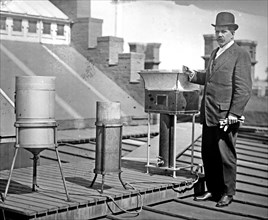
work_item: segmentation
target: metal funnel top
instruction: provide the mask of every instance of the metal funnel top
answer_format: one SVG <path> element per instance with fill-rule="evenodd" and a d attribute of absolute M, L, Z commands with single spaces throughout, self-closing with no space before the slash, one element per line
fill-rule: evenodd
<path fill-rule="evenodd" d="M 188 80 L 188 76 L 184 73 L 178 70 L 169 71 L 163 70 L 143 70 L 139 72 L 139 73 L 143 79 L 145 85 L 145 89 L 150 90 L 158 90 L 167 91 L 173 90 L 186 91 L 199 90 L 199 86 L 195 84 L 190 83 Z"/>

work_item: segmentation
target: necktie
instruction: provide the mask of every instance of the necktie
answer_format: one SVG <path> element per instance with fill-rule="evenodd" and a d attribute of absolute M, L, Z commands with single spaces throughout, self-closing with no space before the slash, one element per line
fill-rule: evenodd
<path fill-rule="evenodd" d="M 216 64 L 216 59 L 215 59 L 217 52 L 215 52 L 212 58 L 212 60 L 210 66 L 210 75 L 214 70 L 214 68 Z"/>

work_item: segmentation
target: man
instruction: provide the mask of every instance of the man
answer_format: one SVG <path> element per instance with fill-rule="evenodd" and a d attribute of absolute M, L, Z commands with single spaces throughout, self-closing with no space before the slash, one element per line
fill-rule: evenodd
<path fill-rule="evenodd" d="M 216 18 L 216 24 L 214 24 L 216 37 L 219 47 L 213 51 L 209 60 L 206 72 L 192 71 L 187 67 L 184 68 L 185 73 L 189 75 L 189 80 L 194 83 L 204 85 L 204 92 L 201 104 L 200 115 L 201 123 L 203 124 L 202 137 L 202 157 L 204 168 L 207 191 L 204 195 L 195 197 L 195 201 L 203 201 L 214 198 L 217 202 L 216 206 L 221 207 L 228 206 L 232 201 L 235 194 L 236 186 L 236 152 L 235 148 L 236 140 L 241 118 L 246 105 L 251 95 L 252 84 L 251 73 L 251 61 L 248 53 L 237 45 L 234 41 L 234 34 L 238 27 L 235 23 L 234 15 L 228 12 L 220 12 Z M 225 119 L 225 123 L 222 127 L 219 122 Z"/>

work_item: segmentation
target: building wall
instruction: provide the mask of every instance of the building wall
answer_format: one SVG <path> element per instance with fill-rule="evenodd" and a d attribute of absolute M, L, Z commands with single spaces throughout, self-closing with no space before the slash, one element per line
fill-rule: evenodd
<path fill-rule="evenodd" d="M 87 48 L 88 42 L 88 34 L 89 34 L 88 30 L 89 22 L 89 18 L 79 18 L 81 19 L 76 19 L 74 23 L 72 24 L 71 33 L 71 42 L 74 42 L 74 45 L 83 48 Z"/>
<path fill-rule="evenodd" d="M 103 20 L 94 18 L 89 18 L 88 36 L 88 48 L 95 48 L 97 45 L 97 38 L 101 36 L 102 36 L 102 26 Z"/>
<path fill-rule="evenodd" d="M 4 40 L 18 41 L 43 43 L 54 44 L 69 44 L 71 39 L 70 32 L 70 25 L 68 22 L 64 22 L 59 20 L 50 20 L 42 19 L 34 17 L 18 15 L 1 14 L 1 27 L 0 31 L 1 39 Z M 30 26 L 30 22 L 36 22 L 36 32 L 29 32 Z M 45 35 L 44 31 L 44 23 L 50 24 L 50 33 Z M 57 34 L 58 26 L 63 26 L 63 34 L 61 35 Z M 16 21 L 20 23 L 20 30 L 16 30 L 14 26 L 19 26 L 14 24 Z"/>
<path fill-rule="evenodd" d="M 131 52 L 133 53 L 125 53 L 119 54 L 118 67 L 118 73 L 120 70 L 121 74 L 120 74 L 121 76 L 124 72 L 127 73 L 127 80 L 129 80 L 129 83 L 140 83 L 140 75 L 137 73 L 145 68 L 144 67 L 145 54 L 141 53 L 135 53 Z"/>

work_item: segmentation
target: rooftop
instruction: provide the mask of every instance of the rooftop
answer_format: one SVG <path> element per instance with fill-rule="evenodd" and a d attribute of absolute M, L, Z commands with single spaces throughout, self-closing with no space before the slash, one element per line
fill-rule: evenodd
<path fill-rule="evenodd" d="M 37 17 L 41 17 L 45 18 L 54 19 L 69 20 L 68 16 L 65 15 L 62 11 L 52 4 L 49 0 L 35 1 L 20 0 L 18 1 L 1 1 L 0 8 L 1 13 L 5 13 L 10 14 L 24 16 Z"/>
<path fill-rule="evenodd" d="M 169 172 L 155 168 L 146 173 L 146 162 L 127 159 L 122 159 L 122 179 L 127 189 L 124 189 L 116 174 L 105 175 L 104 188 L 103 194 L 100 193 L 101 177 L 99 176 L 91 189 L 90 185 L 94 176 L 93 172 L 95 159 L 95 129 L 59 131 L 59 152 L 69 193 L 71 198 L 71 202 L 67 202 L 56 160 L 54 149 L 45 150 L 41 154 L 41 164 L 38 168 L 38 183 L 39 187 L 37 192 L 31 192 L 32 168 L 22 168 L 14 170 L 10 190 L 4 203 L 0 203 L 0 207 L 4 210 L 6 217 L 18 216 L 27 219 L 49 219 L 57 216 L 66 219 L 90 219 L 94 218 L 103 219 L 220 219 L 267 219 L 268 197 L 267 187 L 268 183 L 268 173 L 267 168 L 268 162 L 268 139 L 267 130 L 262 128 L 242 127 L 237 143 L 238 162 L 237 191 L 234 201 L 231 205 L 223 209 L 215 207 L 216 202 L 212 201 L 198 203 L 193 200 L 197 177 L 186 170 L 177 171 L 177 178 L 173 178 Z M 147 126 L 129 126 L 123 128 L 122 155 L 126 157 L 130 152 L 134 152 L 146 144 Z M 177 160 L 177 165 L 189 165 L 191 156 L 191 146 L 185 146 L 186 150 Z M 194 145 L 194 165 L 202 164 L 200 151 L 201 140 L 199 136 Z M 4 192 L 9 171 L 0 171 L 0 191 Z M 151 131 L 152 140 L 158 137 L 158 125 L 153 125 Z M 178 127 L 188 127 L 183 122 Z M 199 180 L 202 180 L 202 174 L 199 172 Z"/>

